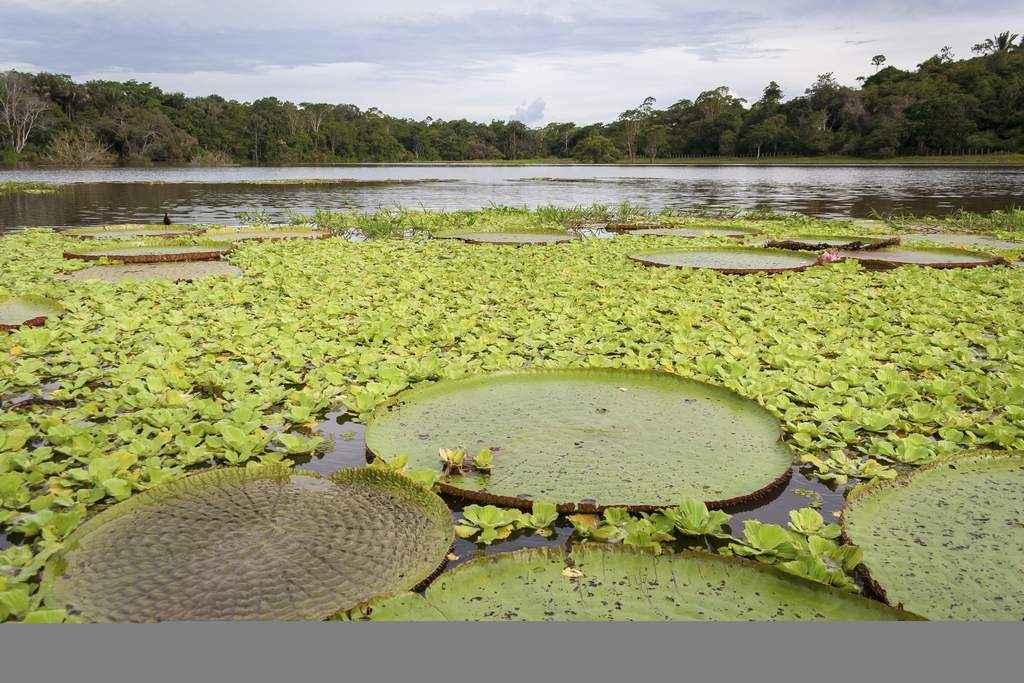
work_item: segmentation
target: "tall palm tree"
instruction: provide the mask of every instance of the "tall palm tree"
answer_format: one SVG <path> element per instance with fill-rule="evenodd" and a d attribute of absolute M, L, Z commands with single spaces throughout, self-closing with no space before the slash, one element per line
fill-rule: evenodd
<path fill-rule="evenodd" d="M 982 54 L 989 54 L 1002 53 L 1021 48 L 1014 43 L 1020 34 L 1005 31 L 997 35 L 973 46 L 971 51 Z"/>

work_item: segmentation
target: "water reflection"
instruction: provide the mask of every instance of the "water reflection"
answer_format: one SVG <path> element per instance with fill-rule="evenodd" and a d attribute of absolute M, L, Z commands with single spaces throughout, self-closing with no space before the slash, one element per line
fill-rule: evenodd
<path fill-rule="evenodd" d="M 157 222 L 168 211 L 176 222 L 234 223 L 238 212 L 255 209 L 269 212 L 276 220 L 284 220 L 290 212 L 310 213 L 316 208 L 371 210 L 386 206 L 453 210 L 480 208 L 495 204 L 526 206 L 632 202 L 652 208 L 695 209 L 769 208 L 832 217 L 865 217 L 876 211 L 942 215 L 961 208 L 978 212 L 1024 204 L 1024 169 L 975 167 L 695 167 L 549 166 L 525 167 L 431 166 L 348 166 L 344 167 L 218 168 L 181 168 L 0 171 L 0 181 L 29 180 L 72 184 L 64 192 L 48 195 L 11 195 L 0 198 L 0 229 L 28 225 L 93 225 L 127 222 Z M 349 179 L 345 184 L 286 184 L 285 179 Z M 259 185 L 253 181 L 281 183 Z"/>

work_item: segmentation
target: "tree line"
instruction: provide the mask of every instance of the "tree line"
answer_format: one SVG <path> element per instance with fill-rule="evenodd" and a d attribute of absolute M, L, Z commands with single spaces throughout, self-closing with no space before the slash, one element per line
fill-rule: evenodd
<path fill-rule="evenodd" d="M 213 95 L 198 98 L 165 91 L 149 83 L 96 80 L 77 84 L 66 74 L 0 72 L 0 163 L 54 163 L 63 165 L 177 163 L 205 164 L 253 164 L 499 160 L 562 158 L 596 162 L 699 156 L 836 155 L 884 158 L 902 155 L 1024 152 L 1024 38 L 1006 31 L 975 45 L 972 58 L 957 59 L 948 46 L 910 71 L 886 65 L 884 54 L 871 59 L 872 74 L 858 78 L 858 87 L 841 86 L 832 73 L 821 74 L 802 94 L 788 98 L 776 81 L 769 82 L 758 100 L 749 102 L 722 86 L 659 109 L 651 96 L 611 122 L 586 125 L 558 121 L 534 129 L 519 121 L 417 120 L 390 116 L 374 108 L 363 110 L 351 104 L 282 101 L 272 96 L 244 103 Z"/>

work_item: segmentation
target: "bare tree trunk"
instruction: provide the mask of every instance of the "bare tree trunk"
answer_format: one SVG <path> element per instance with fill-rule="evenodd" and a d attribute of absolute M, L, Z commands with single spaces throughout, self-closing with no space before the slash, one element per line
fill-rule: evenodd
<path fill-rule="evenodd" d="M 47 103 L 31 89 L 27 77 L 13 71 L 9 71 L 0 76 L 0 125 L 8 131 L 10 143 L 16 153 L 21 153 L 26 145 L 31 134 L 40 122 L 40 118 L 47 108 Z"/>

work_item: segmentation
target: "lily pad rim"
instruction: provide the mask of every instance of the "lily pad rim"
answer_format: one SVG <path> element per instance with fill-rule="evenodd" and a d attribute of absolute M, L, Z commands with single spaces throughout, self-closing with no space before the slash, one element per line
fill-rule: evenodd
<path fill-rule="evenodd" d="M 424 576 L 418 575 L 407 579 L 389 593 L 376 596 L 371 600 L 383 599 L 411 591 L 423 590 L 445 568 L 455 540 L 454 524 L 449 505 L 434 492 L 401 473 L 389 470 L 367 467 L 347 468 L 325 475 L 315 471 L 273 463 L 251 466 L 229 467 L 213 467 L 190 473 L 185 476 L 146 490 L 135 493 L 128 498 L 103 509 L 82 522 L 64 541 L 61 548 L 47 560 L 41 572 L 40 591 L 45 594 L 44 602 L 56 599 L 51 589 L 53 584 L 65 571 L 63 564 L 65 555 L 72 551 L 89 535 L 100 530 L 105 523 L 131 513 L 138 508 L 174 498 L 185 481 L 221 476 L 226 473 L 237 477 L 239 483 L 270 479 L 287 480 L 297 476 L 328 481 L 336 485 L 351 482 L 380 486 L 380 479 L 390 480 L 390 484 L 403 487 L 403 496 L 419 498 L 424 508 L 433 504 L 440 519 L 451 523 L 451 537 L 439 559 L 439 564 Z M 319 615 L 321 619 L 327 619 L 343 610 L 331 609 Z M 222 482 L 204 482 L 198 484 L 216 487 Z"/>
<path fill-rule="evenodd" d="M 775 421 L 778 427 L 778 442 L 793 457 L 793 451 L 785 441 L 781 421 L 757 401 L 721 386 L 708 383 L 661 370 L 644 370 L 629 368 L 609 368 L 583 367 L 579 368 L 525 368 L 501 370 L 475 374 L 453 379 L 445 379 L 409 388 L 391 397 L 376 407 L 366 422 L 365 439 L 366 460 L 370 463 L 377 455 L 371 445 L 374 423 L 399 404 L 438 391 L 438 387 L 472 383 L 493 379 L 535 375 L 584 373 L 591 372 L 650 377 L 654 376 L 712 390 L 716 393 L 743 400 L 753 410 Z M 732 509 L 771 499 L 789 483 L 795 467 L 792 462 L 777 477 L 754 491 L 727 499 L 704 501 L 708 509 Z M 454 486 L 440 479 L 434 484 L 442 493 L 466 501 L 508 507 L 528 511 L 532 509 L 533 499 L 501 495 Z M 608 508 L 624 508 L 633 512 L 655 512 L 672 506 L 677 503 L 655 504 L 594 504 L 582 501 L 556 502 L 556 508 L 560 514 L 579 513 L 599 513 Z"/>
<path fill-rule="evenodd" d="M 512 246 L 541 246 L 579 241 L 579 238 L 568 233 L 554 230 L 502 230 L 500 231 L 472 231 L 450 232 L 435 234 L 433 239 L 440 239 L 460 241 L 468 244 L 481 245 Z M 488 239 L 488 236 L 500 236 L 503 235 L 558 237 L 559 239 L 548 241 L 539 241 L 535 242 L 527 241 L 519 242 Z"/>
<path fill-rule="evenodd" d="M 559 546 L 527 547 L 505 552 L 478 555 L 451 570 L 453 584 L 457 582 L 459 572 L 466 568 L 486 567 L 497 563 L 529 561 L 535 558 L 542 560 L 561 560 L 565 566 L 574 566 L 577 560 L 584 561 L 586 555 L 606 554 L 612 555 L 647 556 L 653 559 L 705 560 L 726 565 L 747 567 L 754 572 L 772 576 L 779 579 L 838 597 L 868 604 L 882 611 L 891 610 L 906 621 L 929 621 L 925 617 L 904 609 L 871 598 L 807 579 L 761 562 L 737 557 L 730 557 L 695 549 L 686 549 L 658 555 L 644 549 L 615 544 L 582 541 Z M 364 606 L 371 609 L 368 620 L 372 621 L 372 609 L 386 601 L 413 594 L 441 615 L 443 611 L 433 606 L 428 600 L 435 584 L 430 584 L 424 591 L 417 593 L 408 592 L 373 599 Z M 356 612 L 359 608 L 347 611 L 350 615 Z"/>
<path fill-rule="evenodd" d="M 0 296 L 0 305 L 9 302 L 23 301 L 33 305 L 49 307 L 54 311 L 32 317 L 16 324 L 0 323 L 0 331 L 12 331 L 22 327 L 36 327 L 44 325 L 48 318 L 52 316 L 58 316 L 67 311 L 66 307 L 58 301 L 51 298 L 30 293 L 28 294 L 13 294 Z"/>
<path fill-rule="evenodd" d="M 976 251 L 952 247 L 924 247 L 900 246 L 899 248 L 906 251 L 939 252 L 947 254 L 951 257 L 960 256 L 976 257 L 981 260 L 965 261 L 941 261 L 924 263 L 892 260 L 877 257 L 885 253 L 884 249 L 867 251 L 855 254 L 843 254 L 843 260 L 854 260 L 861 263 L 865 268 L 875 270 L 888 270 L 905 266 L 912 266 L 941 269 L 956 269 L 982 267 L 989 267 L 1004 264 L 1008 262 L 1005 258 Z"/>
<path fill-rule="evenodd" d="M 639 252 L 629 255 L 629 259 L 647 267 L 674 268 L 693 270 L 709 270 L 728 275 L 767 274 L 777 274 L 789 272 L 801 272 L 819 264 L 818 259 L 810 255 L 805 251 L 781 249 L 766 247 L 739 245 L 725 245 L 721 246 L 692 248 L 666 248 Z M 798 266 L 747 268 L 678 265 L 651 261 L 647 257 L 663 254 L 683 252 L 700 252 L 703 251 L 746 251 L 769 252 L 791 256 L 798 256 L 809 261 Z"/>
<path fill-rule="evenodd" d="M 102 245 L 63 251 L 63 258 L 69 260 L 97 261 L 102 259 L 128 264 L 137 264 L 171 262 L 202 261 L 216 260 L 230 252 L 234 246 L 203 240 L 194 240 L 187 243 L 163 243 L 155 241 L 139 244 L 114 246 Z M 155 248 L 173 248 L 188 249 L 203 246 L 207 251 L 189 251 L 119 255 L 110 253 L 119 250 Z"/>
<path fill-rule="evenodd" d="M 958 463 L 1020 459 L 1024 464 L 1024 453 L 1011 452 L 982 451 L 946 456 L 910 471 L 905 472 L 890 480 L 879 479 L 853 488 L 848 494 L 840 510 L 839 523 L 841 531 L 840 538 L 844 544 L 856 545 L 847 528 L 847 515 L 863 500 L 884 490 L 904 488 L 910 485 L 915 478 L 934 470 Z M 873 576 L 866 558 L 856 567 L 856 572 L 882 602 L 895 608 L 902 609 L 902 605 L 892 605 L 886 590 Z"/>

